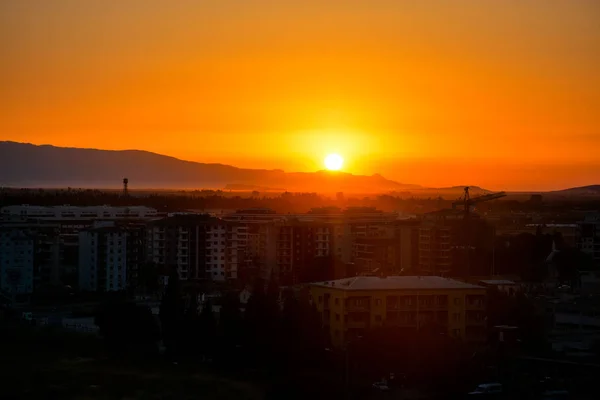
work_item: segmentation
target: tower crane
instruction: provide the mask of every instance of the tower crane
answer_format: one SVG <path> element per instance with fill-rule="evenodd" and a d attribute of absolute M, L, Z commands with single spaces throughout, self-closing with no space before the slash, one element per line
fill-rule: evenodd
<path fill-rule="evenodd" d="M 498 199 L 506 196 L 505 192 L 492 193 L 471 198 L 469 193 L 470 187 L 468 186 L 464 188 L 464 197 L 452 203 L 453 209 L 456 209 L 462 206 L 464 209 L 464 241 L 460 247 L 464 248 L 467 275 L 469 275 L 471 268 L 471 257 L 470 252 L 473 248 L 472 241 L 471 222 L 469 221 L 471 214 L 471 207 L 479 203 Z"/>
<path fill-rule="evenodd" d="M 479 203 L 493 200 L 501 198 L 506 196 L 505 192 L 492 193 L 471 198 L 469 193 L 470 187 L 468 186 L 464 188 L 464 197 L 452 203 L 453 210 L 459 208 L 457 207 L 464 206 L 464 214 L 465 218 L 469 218 L 472 205 L 473 206 Z"/>

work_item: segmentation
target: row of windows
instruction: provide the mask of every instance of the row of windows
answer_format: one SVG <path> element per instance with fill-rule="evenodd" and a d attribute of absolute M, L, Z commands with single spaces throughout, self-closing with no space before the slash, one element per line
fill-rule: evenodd
<path fill-rule="evenodd" d="M 423 306 L 438 305 L 443 306 L 448 304 L 448 296 L 439 296 L 388 296 L 386 299 L 386 307 L 393 308 L 399 305 L 411 306 L 417 304 L 417 297 L 418 299 L 418 304 Z M 346 299 L 346 306 L 369 306 L 370 302 L 370 298 L 355 298 L 351 299 Z M 477 296 L 478 297 L 469 300 L 469 305 L 483 305 L 483 300 L 482 296 Z M 374 301 L 375 306 L 381 306 L 383 301 L 377 297 Z M 461 305 L 461 298 L 454 298 L 454 305 Z M 340 304 L 340 298 L 335 298 L 334 303 L 336 306 Z M 323 297 L 321 295 L 318 299 L 319 303 L 323 303 Z"/>

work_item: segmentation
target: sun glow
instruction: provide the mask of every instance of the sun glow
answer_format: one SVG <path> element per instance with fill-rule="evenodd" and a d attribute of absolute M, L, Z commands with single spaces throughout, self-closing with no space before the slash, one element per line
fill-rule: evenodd
<path fill-rule="evenodd" d="M 342 157 L 338 154 L 330 154 L 325 157 L 324 162 L 325 166 L 328 170 L 335 171 L 339 170 L 342 168 L 344 161 Z"/>

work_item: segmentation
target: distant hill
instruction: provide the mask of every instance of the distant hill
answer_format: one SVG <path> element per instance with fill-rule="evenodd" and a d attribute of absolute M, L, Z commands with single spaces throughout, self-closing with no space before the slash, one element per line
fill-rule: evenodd
<path fill-rule="evenodd" d="M 590 185 L 588 186 L 576 187 L 556 191 L 548 192 L 556 195 L 575 196 L 600 196 L 600 185 Z"/>
<path fill-rule="evenodd" d="M 38 146 L 30 144 L 0 141 L 0 185 L 22 187 L 53 187 L 112 188 L 120 186 L 122 179 L 127 176 L 131 188 L 177 188 L 182 189 L 205 188 L 221 189 L 230 185 L 234 187 L 261 187 L 282 188 L 289 191 L 354 192 L 369 193 L 398 191 L 421 188 L 417 185 L 403 184 L 385 178 L 378 174 L 370 176 L 354 175 L 349 173 L 324 171 L 287 173 L 281 170 L 245 169 L 222 164 L 210 164 L 185 161 L 176 158 L 139 150 L 110 151 L 106 150 L 56 147 L 49 145 Z"/>

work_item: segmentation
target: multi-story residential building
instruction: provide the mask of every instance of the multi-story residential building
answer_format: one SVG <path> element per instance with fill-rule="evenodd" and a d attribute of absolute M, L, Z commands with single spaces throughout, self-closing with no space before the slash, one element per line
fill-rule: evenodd
<path fill-rule="evenodd" d="M 596 265 L 600 267 L 600 213 L 586 215 L 585 219 L 578 223 L 577 240 L 577 247 L 583 252 L 590 255 L 593 259 Z"/>
<path fill-rule="evenodd" d="M 266 208 L 251 208 L 237 211 L 223 216 L 223 220 L 228 222 L 233 226 L 237 226 L 236 230 L 240 233 L 237 240 L 237 266 L 238 278 L 244 283 L 249 283 L 254 282 L 254 279 L 259 276 L 266 278 L 270 277 L 270 271 L 274 271 L 276 267 L 276 248 L 278 227 L 285 221 L 286 216 L 280 214 L 276 214 L 273 210 Z M 231 244 L 236 247 L 236 242 Z"/>
<path fill-rule="evenodd" d="M 394 236 L 396 240 L 396 266 L 395 270 L 405 274 L 409 271 L 417 271 L 419 264 L 419 229 L 421 222 L 416 219 L 408 219 L 394 222 Z"/>
<path fill-rule="evenodd" d="M 0 233 L 0 287 L 5 294 L 18 302 L 27 300 L 33 291 L 35 263 L 34 259 L 35 251 L 35 237 L 20 230 L 13 230 Z"/>
<path fill-rule="evenodd" d="M 225 236 L 225 230 L 218 232 L 218 219 L 205 215 L 184 215 L 165 218 L 151 222 L 148 227 L 147 238 L 147 256 L 149 261 L 168 268 L 175 267 L 178 271 L 181 280 L 196 279 L 205 279 L 218 270 L 218 262 L 212 258 L 220 255 L 217 248 L 220 241 L 226 239 L 218 237 L 221 233 Z M 215 233 L 212 230 L 212 225 L 216 225 Z M 210 238 L 210 245 L 207 249 L 207 243 Z"/>
<path fill-rule="evenodd" d="M 148 260 L 162 266 L 177 268 L 181 280 L 201 280 L 224 281 L 238 279 L 238 272 L 240 267 L 246 260 L 246 250 L 248 239 L 248 225 L 226 221 L 206 215 L 176 215 L 171 217 L 153 221 L 149 224 L 147 240 Z"/>
<path fill-rule="evenodd" d="M 368 237 L 360 237 L 355 240 L 353 249 L 354 249 L 353 259 L 357 273 L 368 273 L 376 271 L 385 271 L 389 273 L 396 270 L 396 240 L 392 237 L 388 238 Z"/>
<path fill-rule="evenodd" d="M 443 210 L 426 214 L 423 218 L 419 230 L 419 269 L 421 274 L 451 276 L 486 275 L 490 273 L 493 262 L 493 251 L 495 236 L 494 227 L 476 215 L 466 219 L 461 211 L 449 210 Z"/>
<path fill-rule="evenodd" d="M 418 265 L 418 245 L 420 221 L 415 219 L 389 222 L 371 227 L 368 234 L 357 235 L 352 238 L 353 246 L 352 262 L 356 265 L 356 272 L 368 273 L 377 270 L 391 274 L 405 274 L 411 270 L 416 270 Z"/>
<path fill-rule="evenodd" d="M 289 221 L 285 225 L 279 226 L 277 231 L 276 254 L 276 266 L 274 272 L 279 282 L 284 285 L 294 284 L 302 281 L 304 272 L 318 258 L 328 257 L 331 255 L 332 231 L 332 227 L 326 223 L 311 222 Z"/>
<path fill-rule="evenodd" d="M 350 207 L 344 210 L 334 207 L 326 207 L 313 209 L 309 213 L 295 216 L 299 221 L 308 221 L 325 223 L 333 227 L 330 246 L 333 256 L 340 261 L 344 263 L 352 263 L 356 254 L 354 245 L 357 238 L 372 237 L 392 237 L 392 228 L 390 224 L 397 220 L 398 216 L 396 213 L 386 213 L 377 209 L 368 207 Z"/>
<path fill-rule="evenodd" d="M 280 283 L 291 284 L 302 281 L 305 270 L 321 258 L 335 259 L 341 264 L 348 264 L 355 261 L 356 253 L 355 241 L 359 238 L 390 238 L 401 237 L 393 232 L 398 229 L 391 224 L 397 220 L 397 214 L 379 211 L 373 208 L 349 208 L 344 210 L 334 207 L 316 208 L 305 214 L 279 215 L 268 209 L 258 209 L 242 210 L 224 217 L 228 221 L 247 226 L 244 264 L 239 266 L 247 269 L 251 267 L 258 269 L 263 278 L 275 277 Z M 410 259 L 410 251 L 405 251 L 403 255 L 405 263 Z M 404 244 L 410 243 L 410 235 L 405 235 Z"/>
<path fill-rule="evenodd" d="M 133 224 L 109 222 L 101 222 L 96 224 L 91 228 L 79 232 L 79 247 L 78 278 L 80 290 L 105 292 L 112 291 L 134 291 L 138 282 L 139 272 L 145 262 L 144 249 L 144 238 L 146 231 L 144 224 Z"/>
<path fill-rule="evenodd" d="M 58 226 L 53 224 L 43 224 L 20 222 L 11 222 L 0 225 L 0 284 L 3 292 L 11 294 L 15 301 L 19 302 L 28 300 L 30 295 L 38 288 L 47 284 L 56 284 L 60 282 L 59 257 L 60 248 Z"/>
<path fill-rule="evenodd" d="M 116 291 L 124 291 L 127 287 L 127 232 L 115 226 L 105 226 L 82 231 L 79 234 L 79 272 L 78 277 L 80 290 L 87 291 L 99 291 L 103 292 Z"/>
<path fill-rule="evenodd" d="M 485 308 L 486 288 L 438 276 L 358 276 L 332 281 L 310 284 L 311 301 L 315 304 L 322 317 L 323 324 L 329 330 L 334 347 L 341 347 L 365 333 L 370 328 L 382 326 L 393 326 L 416 330 L 420 329 L 430 324 L 435 324 L 447 330 L 449 334 L 469 342 L 480 342 L 486 340 Z"/>
<path fill-rule="evenodd" d="M 67 205 L 61 206 L 44 206 L 22 205 L 3 206 L 0 212 L 4 217 L 10 215 L 33 219 L 94 219 L 141 218 L 157 218 L 157 210 L 149 207 L 141 206 L 122 207 L 100 206 L 79 207 Z"/>

